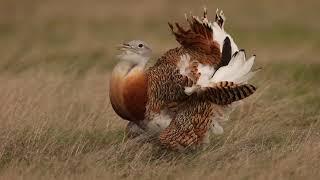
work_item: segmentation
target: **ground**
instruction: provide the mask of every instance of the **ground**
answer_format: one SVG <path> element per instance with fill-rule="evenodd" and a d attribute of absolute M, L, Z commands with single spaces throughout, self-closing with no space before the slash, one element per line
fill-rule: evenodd
<path fill-rule="evenodd" d="M 63 1 L 45 0 L 1 0 L 0 5 L 0 143 L 0 179 L 171 179 L 314 179 L 320 179 L 320 95 L 320 65 L 319 56 L 320 46 L 319 1 L 314 0 L 306 1 L 272 0 L 261 2 L 250 0 L 232 2 L 219 0 L 215 1 L 163 1 L 67 0 Z M 154 50 L 154 59 L 169 49 L 177 45 L 167 26 L 167 22 L 184 21 L 184 13 L 200 14 L 205 4 L 212 19 L 217 8 L 223 9 L 227 17 L 226 26 L 240 47 L 246 49 L 247 55 L 256 54 L 256 67 L 263 67 L 262 71 L 254 78 L 253 83 L 257 85 L 258 91 L 245 101 L 244 105 L 232 114 L 230 121 L 224 124 L 225 134 L 212 137 L 209 147 L 203 151 L 184 154 L 170 152 L 160 149 L 157 145 L 126 140 L 124 136 L 125 121 L 121 120 L 112 110 L 108 97 L 108 84 L 110 71 L 117 60 L 115 46 L 125 40 L 139 39 L 147 41 Z"/>

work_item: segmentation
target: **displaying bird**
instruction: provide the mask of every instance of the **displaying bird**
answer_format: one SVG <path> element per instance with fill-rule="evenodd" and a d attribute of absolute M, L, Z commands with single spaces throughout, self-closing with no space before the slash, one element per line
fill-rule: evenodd
<path fill-rule="evenodd" d="M 120 49 L 124 52 L 119 56 L 121 60 L 113 71 L 110 86 L 110 99 L 113 107 L 117 114 L 124 119 L 129 120 L 127 130 L 138 131 L 143 130 L 150 133 L 159 134 L 160 142 L 166 147 L 173 150 L 184 149 L 190 146 L 194 146 L 208 142 L 209 130 L 220 134 L 223 130 L 218 121 L 224 118 L 224 114 L 231 108 L 229 104 L 247 97 L 255 91 L 255 87 L 246 82 L 256 73 L 251 70 L 255 56 L 246 61 L 244 51 L 238 49 L 232 38 L 224 29 L 225 18 L 222 12 L 217 12 L 214 23 L 208 21 L 206 9 L 202 19 L 195 16 L 187 18 L 190 28 L 186 31 L 176 22 L 176 31 L 172 24 L 168 24 L 181 46 L 170 50 L 157 60 L 156 64 L 149 69 L 145 69 L 145 65 L 151 54 L 151 50 L 143 41 L 133 41 L 122 44 Z"/>
<path fill-rule="evenodd" d="M 218 15 L 219 19 L 212 23 L 208 22 L 206 10 L 202 19 L 194 16 L 187 18 L 190 28 L 186 30 L 176 23 L 176 30 L 170 23 L 169 25 L 178 42 L 182 46 L 167 51 L 163 56 L 159 58 L 156 64 L 148 70 L 147 76 L 148 82 L 147 88 L 148 98 L 144 124 L 153 131 L 167 127 L 160 134 L 160 141 L 165 147 L 175 150 L 182 150 L 189 147 L 194 147 L 208 142 L 209 130 L 218 125 L 216 119 L 220 119 L 227 105 L 239 100 L 246 98 L 255 92 L 256 88 L 252 85 L 246 83 L 249 78 L 255 73 L 251 71 L 254 61 L 254 56 L 247 61 L 243 50 L 236 51 L 238 46 L 234 46 L 232 39 L 223 31 L 224 18 Z M 235 51 L 231 59 L 222 56 L 223 50 L 225 44 L 229 44 L 228 52 Z M 224 39 L 223 44 L 220 36 Z"/>

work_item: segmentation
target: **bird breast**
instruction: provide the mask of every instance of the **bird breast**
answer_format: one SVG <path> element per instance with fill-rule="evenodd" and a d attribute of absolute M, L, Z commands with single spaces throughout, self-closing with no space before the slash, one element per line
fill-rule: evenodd
<path fill-rule="evenodd" d="M 145 108 L 147 100 L 147 84 L 145 75 L 144 71 L 144 67 L 136 66 L 131 66 L 127 64 L 123 64 L 119 63 L 115 68 L 112 74 L 110 85 L 110 100 L 113 108 L 118 115 L 124 119 L 131 121 L 142 121 L 144 118 Z"/>

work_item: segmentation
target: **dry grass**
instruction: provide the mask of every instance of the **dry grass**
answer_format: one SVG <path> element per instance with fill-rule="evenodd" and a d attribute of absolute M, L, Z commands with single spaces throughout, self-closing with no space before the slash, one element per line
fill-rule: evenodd
<path fill-rule="evenodd" d="M 312 22 L 317 22 L 317 1 L 304 2 L 280 1 L 271 0 L 263 3 L 248 0 L 231 3 L 220 1 L 214 2 L 188 2 L 181 5 L 181 1 L 145 1 L 138 3 L 131 1 L 71 0 L 67 1 L 39 0 L 14 1 L 4 0 L 0 2 L 0 103 L 0 179 L 190 179 L 320 179 L 320 113 L 320 87 L 319 83 L 320 69 L 317 54 L 320 49 L 319 24 Z M 242 47 L 257 54 L 258 66 L 263 66 L 264 70 L 254 79 L 259 88 L 258 92 L 247 100 L 245 105 L 238 109 L 225 125 L 224 135 L 212 137 L 210 146 L 203 151 L 185 154 L 179 154 L 166 151 L 153 144 L 125 140 L 123 132 L 126 122 L 121 120 L 113 111 L 108 100 L 108 76 L 110 69 L 114 63 L 114 45 L 126 39 L 145 39 L 154 47 L 155 56 L 176 45 L 165 24 L 169 20 L 182 20 L 184 11 L 200 12 L 202 4 L 207 4 L 212 14 L 217 6 L 223 8 L 230 19 L 228 26 Z"/>
<path fill-rule="evenodd" d="M 60 179 L 64 178 L 77 179 L 99 178 L 158 179 L 167 178 L 175 179 L 210 178 L 241 179 L 266 179 L 283 178 L 298 179 L 302 177 L 312 179 L 319 176 L 320 124 L 318 111 L 320 104 L 317 95 L 319 91 L 300 94 L 299 85 L 307 85 L 300 91 L 308 91 L 312 84 L 305 84 L 303 78 L 298 86 L 294 83 L 289 83 L 290 93 L 285 89 L 277 89 L 278 93 L 273 93 L 273 89 L 284 83 L 284 81 L 261 83 L 259 92 L 248 100 L 246 104 L 237 111 L 226 125 L 226 134 L 212 138 L 212 143 L 205 151 L 192 154 L 177 154 L 159 149 L 157 145 L 124 140 L 123 133 L 125 122 L 120 120 L 113 112 L 108 102 L 106 89 L 107 75 L 91 72 L 85 77 L 80 79 L 70 75 L 60 75 L 43 72 L 37 73 L 27 73 L 17 77 L 5 76 L 0 79 L 1 84 L 6 84 L 0 91 L 2 106 L 0 106 L 1 122 L 0 137 L 1 141 L 0 150 L 0 177 L 11 179 L 20 177 L 33 179 L 38 178 Z M 290 82 L 292 74 L 281 73 L 273 76 L 282 76 Z M 265 72 L 268 77 L 260 76 L 261 79 L 269 79 L 271 72 Z M 304 68 L 310 71 L 312 68 Z"/>

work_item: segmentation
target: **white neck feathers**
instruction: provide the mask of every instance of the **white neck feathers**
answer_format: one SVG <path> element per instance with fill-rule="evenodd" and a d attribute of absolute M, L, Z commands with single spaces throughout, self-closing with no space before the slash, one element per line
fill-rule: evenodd
<path fill-rule="evenodd" d="M 144 67 L 149 59 L 150 57 L 143 56 L 139 54 L 131 52 L 132 51 L 127 51 L 122 54 L 118 55 L 118 58 L 123 61 L 130 63 L 133 65 L 143 66 Z"/>

